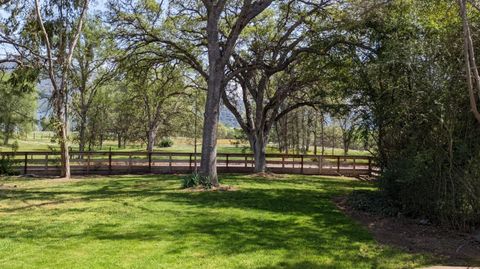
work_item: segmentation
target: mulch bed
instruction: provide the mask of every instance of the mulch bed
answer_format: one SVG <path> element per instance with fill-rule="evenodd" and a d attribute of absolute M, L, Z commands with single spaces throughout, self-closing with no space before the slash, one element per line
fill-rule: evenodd
<path fill-rule="evenodd" d="M 454 231 L 433 225 L 428 225 L 420 224 L 418 220 L 406 218 L 402 216 L 396 217 L 386 217 L 375 215 L 365 212 L 355 210 L 348 206 L 347 197 L 338 197 L 333 200 L 339 209 L 368 229 L 379 243 L 396 247 L 411 253 L 429 253 L 452 265 L 480 265 L 480 242 L 474 238 L 474 234 L 471 234 Z"/>

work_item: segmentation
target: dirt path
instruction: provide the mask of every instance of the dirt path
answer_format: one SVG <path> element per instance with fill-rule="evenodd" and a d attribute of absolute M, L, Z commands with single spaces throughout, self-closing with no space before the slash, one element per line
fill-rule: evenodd
<path fill-rule="evenodd" d="M 441 258 L 446 265 L 455 266 L 465 266 L 463 267 L 430 267 L 435 269 L 448 268 L 477 268 L 467 266 L 480 266 L 480 242 L 476 241 L 472 235 L 444 229 L 431 225 L 420 225 L 418 221 L 402 217 L 395 218 L 375 216 L 365 212 L 355 211 L 348 207 L 345 197 L 341 197 L 334 200 L 338 208 L 367 228 L 378 242 L 384 244 L 394 246 L 411 253 L 429 253 Z"/>

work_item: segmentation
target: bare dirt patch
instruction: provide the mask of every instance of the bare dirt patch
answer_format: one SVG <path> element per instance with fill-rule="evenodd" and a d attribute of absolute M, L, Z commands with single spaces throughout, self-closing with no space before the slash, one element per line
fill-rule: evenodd
<path fill-rule="evenodd" d="M 390 245 L 411 253 L 427 253 L 432 254 L 450 265 L 464 265 L 476 266 L 480 265 L 480 243 L 474 238 L 473 234 L 463 233 L 432 225 L 422 225 L 416 220 L 403 217 L 386 217 L 375 215 L 365 212 L 355 210 L 349 207 L 347 201 L 347 197 L 338 197 L 333 200 L 338 208 L 346 214 L 366 227 L 373 235 L 376 241 L 382 244 Z"/>

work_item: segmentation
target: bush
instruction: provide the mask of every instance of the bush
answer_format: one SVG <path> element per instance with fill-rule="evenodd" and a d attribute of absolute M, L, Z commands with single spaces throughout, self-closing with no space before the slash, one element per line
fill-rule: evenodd
<path fill-rule="evenodd" d="M 348 203 L 350 207 L 356 210 L 362 211 L 384 216 L 397 216 L 400 212 L 399 207 L 390 199 L 386 195 L 380 191 L 375 191 L 359 190 L 351 193 L 348 198 Z"/>
<path fill-rule="evenodd" d="M 19 148 L 19 144 L 17 140 L 15 140 L 13 144 L 11 146 L 13 152 L 17 152 Z"/>
<path fill-rule="evenodd" d="M 187 176 L 183 178 L 182 179 L 182 188 L 184 189 L 188 188 L 192 188 L 200 186 L 204 188 L 205 189 L 211 189 L 212 185 L 209 177 L 203 176 L 197 173 L 193 173 L 193 174 Z"/>
<path fill-rule="evenodd" d="M 14 168 L 13 170 L 14 161 L 8 157 L 4 158 L 1 158 L 0 161 L 0 175 L 15 175 Z"/>
<path fill-rule="evenodd" d="M 174 143 L 173 142 L 170 138 L 166 138 L 162 139 L 159 143 L 159 147 L 165 148 L 170 147 L 172 147 Z"/>

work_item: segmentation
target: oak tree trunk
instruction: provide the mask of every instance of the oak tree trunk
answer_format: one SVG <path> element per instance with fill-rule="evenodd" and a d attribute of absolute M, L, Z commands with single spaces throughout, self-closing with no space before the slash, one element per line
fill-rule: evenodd
<path fill-rule="evenodd" d="M 85 118 L 82 114 L 81 119 L 79 133 L 79 150 L 80 152 L 84 152 L 85 148 L 86 137 L 85 133 L 86 119 L 86 115 Z"/>
<path fill-rule="evenodd" d="M 252 150 L 253 148 L 254 154 L 255 166 L 254 170 L 256 173 L 265 172 L 266 170 L 266 147 L 268 139 L 268 131 L 267 134 L 260 131 L 260 133 L 254 132 L 251 134 L 249 134 L 249 139 Z"/>
<path fill-rule="evenodd" d="M 214 68 L 210 68 L 211 71 L 209 77 L 207 98 L 205 107 L 202 143 L 202 153 L 200 169 L 200 174 L 209 177 L 212 185 L 217 186 L 219 185 L 216 166 L 217 146 L 217 132 L 219 117 L 219 112 L 221 93 L 221 84 L 223 77 L 223 69 L 219 72 Z"/>
<path fill-rule="evenodd" d="M 149 129 L 147 133 L 147 152 L 153 152 L 155 140 L 156 139 L 157 131 L 156 129 Z"/>

